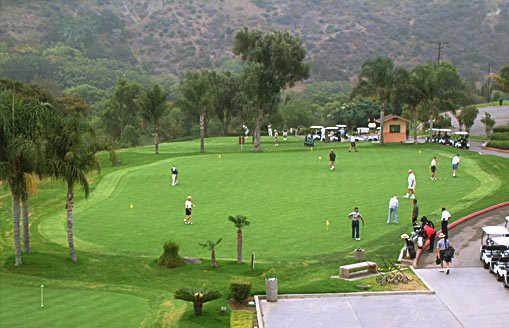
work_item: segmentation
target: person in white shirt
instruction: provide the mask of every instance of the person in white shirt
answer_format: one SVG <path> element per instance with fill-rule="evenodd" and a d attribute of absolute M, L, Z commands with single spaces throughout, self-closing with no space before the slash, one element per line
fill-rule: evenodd
<path fill-rule="evenodd" d="M 362 222 L 364 226 L 365 222 L 365 221 L 363 217 L 359 212 L 359 211 L 358 207 L 355 207 L 353 212 L 349 213 L 348 216 L 351 220 L 352 222 L 352 239 L 359 240 L 360 240 L 359 218 Z"/>
<path fill-rule="evenodd" d="M 278 146 L 279 145 L 278 141 L 279 133 L 277 129 L 274 129 L 274 140 L 275 146 Z"/>
<path fill-rule="evenodd" d="M 452 159 L 452 163 L 453 177 L 455 177 L 457 176 L 457 172 L 459 165 L 460 161 L 460 157 L 459 154 L 456 154 Z"/>
<path fill-rule="evenodd" d="M 283 129 L 283 141 L 286 142 L 288 137 L 288 131 L 287 129 Z"/>
<path fill-rule="evenodd" d="M 176 186 L 178 182 L 178 171 L 176 167 L 174 166 L 172 166 L 171 170 L 172 186 Z"/>
<path fill-rule="evenodd" d="M 435 156 L 434 156 L 432 160 L 430 165 L 431 175 L 431 179 L 432 181 L 436 181 L 437 179 L 436 175 L 437 165 L 437 160 Z"/>
<path fill-rule="evenodd" d="M 408 190 L 404 198 L 408 198 L 415 199 L 415 193 L 416 179 L 413 170 L 409 169 L 408 172 Z"/>
<path fill-rule="evenodd" d="M 188 196 L 185 202 L 185 215 L 184 224 L 191 224 L 192 226 L 192 210 L 196 205 L 193 203 L 192 198 L 191 196 Z"/>
<path fill-rule="evenodd" d="M 389 205 L 389 210 L 387 220 L 387 224 L 390 224 L 391 217 L 393 218 L 393 222 L 396 224 L 398 224 L 398 218 L 397 211 L 399 206 L 399 202 L 397 197 L 396 195 L 392 195 L 394 196 L 390 198 Z"/>
<path fill-rule="evenodd" d="M 451 217 L 451 216 L 450 212 L 445 209 L 447 208 L 442 208 L 441 217 L 441 230 L 443 234 L 444 234 L 446 239 L 448 238 L 448 222 Z"/>
<path fill-rule="evenodd" d="M 349 152 L 352 152 L 350 151 L 355 150 L 356 153 L 357 151 L 356 144 L 356 140 L 354 135 L 353 134 L 349 136 L 350 145 Z"/>
<path fill-rule="evenodd" d="M 271 124 L 269 124 L 268 127 L 268 136 L 271 137 L 273 136 L 273 133 Z"/>

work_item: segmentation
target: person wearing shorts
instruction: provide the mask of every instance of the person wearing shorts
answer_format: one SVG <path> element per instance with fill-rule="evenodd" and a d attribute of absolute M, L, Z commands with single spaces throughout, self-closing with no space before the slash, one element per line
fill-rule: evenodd
<path fill-rule="evenodd" d="M 444 261 L 445 263 L 446 269 L 445 271 L 447 275 L 450 273 L 450 265 L 452 261 L 452 257 L 451 256 L 446 250 L 451 246 L 450 242 L 443 233 L 439 233 L 439 240 L 437 244 L 436 253 L 438 259 L 439 259 L 440 263 L 440 267 L 439 271 L 444 273 Z"/>
<path fill-rule="evenodd" d="M 176 167 L 174 166 L 172 166 L 171 171 L 172 186 L 176 186 L 178 182 L 178 171 Z"/>
<path fill-rule="evenodd" d="M 416 180 L 415 175 L 412 169 L 409 169 L 408 172 L 408 187 L 407 192 L 404 197 L 405 198 L 415 199 L 415 192 Z"/>
<path fill-rule="evenodd" d="M 185 215 L 184 224 L 191 224 L 192 226 L 192 210 L 195 206 L 195 205 L 192 200 L 192 196 L 188 196 L 185 202 Z"/>
<path fill-rule="evenodd" d="M 333 149 L 331 149 L 329 155 L 329 167 L 331 171 L 335 170 L 335 165 L 336 155 Z"/>
<path fill-rule="evenodd" d="M 357 151 L 356 144 L 356 140 L 354 135 L 352 135 L 349 137 L 350 141 L 350 146 L 349 151 L 350 153 L 353 149 L 356 153 Z"/>
<path fill-rule="evenodd" d="M 288 131 L 289 130 L 285 129 L 283 131 L 283 141 L 286 142 L 288 137 Z"/>
<path fill-rule="evenodd" d="M 457 172 L 459 165 L 460 161 L 460 157 L 459 154 L 456 154 L 452 159 L 452 168 L 453 174 L 452 172 L 453 177 L 455 177 L 457 176 Z"/>
<path fill-rule="evenodd" d="M 445 236 L 446 239 L 448 239 L 448 222 L 451 217 L 451 215 L 449 211 L 444 208 L 442 208 L 441 215 L 441 230 Z"/>
<path fill-rule="evenodd" d="M 353 212 L 349 213 L 348 216 L 351 220 L 352 224 L 352 239 L 359 240 L 360 240 L 360 224 L 359 220 L 361 220 L 364 225 L 365 221 L 363 217 L 359 212 L 359 211 L 358 207 L 355 207 Z"/>
<path fill-rule="evenodd" d="M 436 157 L 433 157 L 433 158 L 430 165 L 431 175 L 431 179 L 432 181 L 436 181 L 437 179 L 436 175 L 437 167 L 437 161 Z"/>

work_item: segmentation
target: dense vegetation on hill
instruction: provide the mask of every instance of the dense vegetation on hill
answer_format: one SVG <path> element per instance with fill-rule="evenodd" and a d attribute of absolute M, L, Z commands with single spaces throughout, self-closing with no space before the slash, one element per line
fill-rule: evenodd
<path fill-rule="evenodd" d="M 118 71 L 128 71 L 123 65 L 136 66 L 151 74 L 180 75 L 187 69 L 236 65 L 230 50 L 234 32 L 244 25 L 252 28 L 290 30 L 303 40 L 312 66 L 311 80 L 347 80 L 357 72 L 362 62 L 376 55 L 390 56 L 403 65 L 413 65 L 433 59 L 436 55 L 436 40 L 449 41 L 443 53 L 446 59 L 452 61 L 467 78 L 479 81 L 481 72 L 487 72 L 489 62 L 497 68 L 509 57 L 509 2 L 501 0 L 448 0 L 438 1 L 416 0 L 410 1 L 388 0 L 308 0 L 304 1 L 244 0 L 181 1 L 175 0 L 72 0 L 30 1 L 2 0 L 0 14 L 0 62 L 6 53 L 17 54 L 7 66 L 25 61 L 39 69 L 51 70 L 52 66 L 44 61 L 49 59 L 43 55 L 45 49 L 61 44 L 77 49 L 86 58 L 103 60 L 109 66 L 118 67 Z M 43 75 L 52 72 L 39 72 Z"/>

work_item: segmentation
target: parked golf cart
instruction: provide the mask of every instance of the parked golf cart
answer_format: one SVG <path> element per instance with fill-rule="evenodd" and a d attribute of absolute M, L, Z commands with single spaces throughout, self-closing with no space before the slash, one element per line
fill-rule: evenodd
<path fill-rule="evenodd" d="M 483 226 L 482 229 L 481 244 L 480 255 L 480 259 L 483 263 L 484 266 L 487 270 L 490 266 L 490 264 L 494 258 L 497 259 L 503 256 L 509 256 L 509 247 L 505 243 L 504 239 L 499 239 L 509 237 L 509 230 L 504 226 Z"/>
<path fill-rule="evenodd" d="M 325 129 L 324 126 L 318 125 L 314 125 L 310 127 L 310 128 L 312 132 L 311 133 L 313 140 L 323 140 L 325 139 L 325 135 L 322 135 L 325 133 Z"/>
<path fill-rule="evenodd" d="M 340 141 L 340 139 L 339 128 L 335 126 L 333 127 L 327 127 L 325 128 L 326 132 L 326 141 L 331 142 L 336 142 Z"/>
<path fill-rule="evenodd" d="M 469 137 L 469 133 L 465 131 L 458 131 L 453 133 L 453 141 L 452 141 L 455 148 L 465 149 L 469 149 L 470 147 L 469 140 L 468 142 Z"/>

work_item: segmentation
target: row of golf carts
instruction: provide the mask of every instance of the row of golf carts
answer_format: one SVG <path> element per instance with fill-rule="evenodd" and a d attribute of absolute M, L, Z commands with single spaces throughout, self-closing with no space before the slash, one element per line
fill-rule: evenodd
<path fill-rule="evenodd" d="M 434 128 L 428 130 L 428 137 L 426 138 L 426 142 L 431 143 L 436 143 L 444 145 L 462 149 L 470 149 L 469 137 L 469 133 L 465 131 L 458 131 L 454 132 L 450 129 L 442 129 Z"/>
<path fill-rule="evenodd" d="M 505 287 L 509 289 L 509 215 L 505 219 L 505 226 L 486 226 L 482 228 L 482 233 L 480 255 L 480 259 L 483 263 L 485 269 L 489 269 L 490 272 L 496 276 L 498 281 L 502 281 Z"/>
<path fill-rule="evenodd" d="M 371 142 L 380 140 L 378 133 L 370 133 L 371 129 L 367 127 L 360 127 L 355 130 L 357 131 L 350 132 L 350 135 L 347 131 L 347 125 L 339 124 L 335 126 L 323 127 L 325 126 L 314 125 L 309 128 L 312 130 L 311 137 L 313 141 L 332 142 L 341 142 L 341 139 L 349 138 L 352 133 L 356 142 L 369 141 Z"/>

